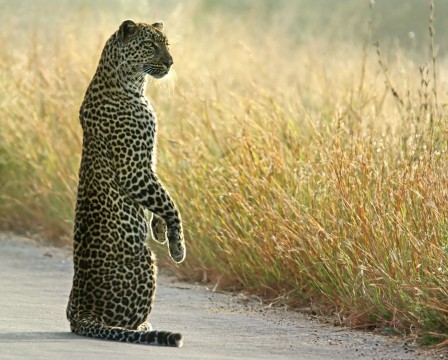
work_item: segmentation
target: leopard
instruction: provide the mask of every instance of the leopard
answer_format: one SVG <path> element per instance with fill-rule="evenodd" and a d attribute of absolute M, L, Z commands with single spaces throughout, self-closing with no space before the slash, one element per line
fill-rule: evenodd
<path fill-rule="evenodd" d="M 153 330 L 149 318 L 155 299 L 157 270 L 155 256 L 147 242 L 150 237 L 161 243 L 167 243 L 170 256 L 178 264 L 186 257 L 186 249 L 180 212 L 156 173 L 157 120 L 155 111 L 145 94 L 148 75 L 158 80 L 168 74 L 173 63 L 163 22 L 147 23 L 125 20 L 106 42 L 93 78 L 88 86 L 79 111 L 79 118 L 82 130 L 82 144 L 75 211 L 73 239 L 73 279 L 66 312 L 71 332 L 83 336 L 132 343 L 181 347 L 183 343 L 183 335 L 176 332 Z"/>

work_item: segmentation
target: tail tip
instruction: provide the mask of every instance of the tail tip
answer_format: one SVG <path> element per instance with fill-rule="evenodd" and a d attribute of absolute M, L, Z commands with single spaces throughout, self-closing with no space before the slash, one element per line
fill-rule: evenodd
<path fill-rule="evenodd" d="M 178 333 L 174 333 L 172 334 L 173 346 L 178 347 L 182 347 L 183 345 L 183 338 L 182 334 Z"/>

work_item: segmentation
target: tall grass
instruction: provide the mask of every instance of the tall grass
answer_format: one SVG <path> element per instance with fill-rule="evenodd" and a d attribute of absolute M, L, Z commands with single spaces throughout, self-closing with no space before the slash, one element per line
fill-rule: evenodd
<path fill-rule="evenodd" d="M 180 9 L 165 18 L 174 58 L 177 81 L 149 82 L 148 91 L 160 118 L 159 173 L 181 209 L 189 249 L 186 262 L 174 269 L 185 278 L 210 280 L 216 287 L 256 292 L 272 302 L 279 301 L 293 305 L 310 304 L 321 313 L 338 315 L 341 322 L 357 327 L 381 327 L 418 335 L 431 342 L 448 340 L 447 234 L 448 170 L 444 105 L 448 88 L 443 65 L 434 73 L 432 58 L 421 68 L 399 49 L 389 59 L 373 48 L 312 38 L 297 44 L 278 23 L 260 25 L 255 15 L 239 18 L 207 13 L 193 6 Z M 104 40 L 129 13 L 104 15 L 97 21 L 80 8 L 47 28 L 22 29 L 17 36 L 12 22 L 0 36 L 0 45 L 9 51 L 0 52 L 0 228 L 33 231 L 64 241 L 70 240 L 82 135 L 76 113 L 96 65 Z M 165 248 L 157 248 L 161 262 L 168 265 Z M 189 19 L 203 19 L 195 26 Z"/>

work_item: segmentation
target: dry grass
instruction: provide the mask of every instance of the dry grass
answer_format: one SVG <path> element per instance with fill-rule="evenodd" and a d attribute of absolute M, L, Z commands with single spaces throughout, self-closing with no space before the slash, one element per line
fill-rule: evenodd
<path fill-rule="evenodd" d="M 292 304 L 311 303 L 319 312 L 338 314 L 342 323 L 363 327 L 378 326 L 423 336 L 424 341 L 446 340 L 448 324 L 448 273 L 447 266 L 448 170 L 444 98 L 448 88 L 442 68 L 433 74 L 431 66 L 420 68 L 399 50 L 392 59 L 378 61 L 374 49 L 364 50 L 351 44 L 331 44 L 316 38 L 297 46 L 278 26 L 257 24 L 256 17 L 242 20 L 209 14 L 201 24 L 193 26 L 188 19 L 199 15 L 187 7 L 165 19 L 175 41 L 172 47 L 177 77 L 176 84 L 151 82 L 147 90 L 158 112 L 160 126 L 159 173 L 182 210 L 189 249 L 187 261 L 176 269 L 187 278 L 206 278 L 226 288 L 242 288 Z M 10 50 L 0 53 L 0 227 L 41 232 L 54 239 L 70 239 L 81 142 L 77 113 L 83 94 L 96 65 L 102 43 L 119 22 L 112 15 L 95 24 L 81 9 L 56 25 L 36 35 L 32 28 L 22 30 L 22 42 L 13 31 L 0 34 L 0 46 Z M 433 75 L 438 77 L 438 89 L 434 90 Z M 157 249 L 161 261 L 166 249 Z"/>

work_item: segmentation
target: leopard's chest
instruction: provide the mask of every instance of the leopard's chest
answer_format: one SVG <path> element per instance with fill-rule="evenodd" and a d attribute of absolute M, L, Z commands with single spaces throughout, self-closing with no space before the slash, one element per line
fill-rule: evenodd
<path fill-rule="evenodd" d="M 146 97 L 129 94 L 124 94 L 120 92 L 110 92 L 100 93 L 90 92 L 85 98 L 80 110 L 80 119 L 84 132 L 105 137 L 118 133 L 124 136 L 135 136 L 150 140 L 155 137 L 157 125 L 157 121 L 155 112 L 151 104 Z"/>

